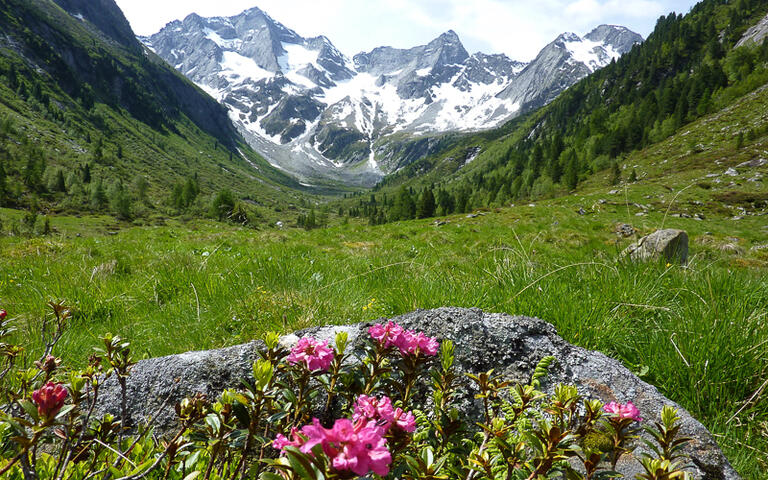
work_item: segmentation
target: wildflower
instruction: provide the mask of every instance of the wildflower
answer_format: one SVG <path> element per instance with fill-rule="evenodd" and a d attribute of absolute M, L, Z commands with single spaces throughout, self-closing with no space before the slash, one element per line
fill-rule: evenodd
<path fill-rule="evenodd" d="M 353 421 L 345 418 L 337 419 L 331 429 L 325 429 L 316 417 L 311 424 L 301 428 L 301 437 L 295 429 L 291 432 L 292 441 L 280 434 L 273 442 L 273 447 L 282 449 L 286 446 L 298 446 L 302 452 L 312 454 L 312 449 L 318 445 L 322 446 L 323 453 L 328 456 L 334 469 L 338 471 L 350 471 L 359 476 L 363 476 L 372 471 L 378 475 L 383 476 L 388 474 L 392 458 L 386 444 L 386 440 L 381 429 L 362 421 Z"/>
<path fill-rule="evenodd" d="M 287 358 L 287 362 L 290 364 L 304 363 L 310 371 L 327 371 L 334 357 L 334 353 L 326 341 L 322 341 L 309 337 L 302 337 L 291 350 L 291 352 Z"/>
<path fill-rule="evenodd" d="M 378 398 L 365 395 L 360 395 L 355 402 L 354 408 L 353 421 L 363 421 L 369 424 L 380 426 L 385 431 L 388 429 L 394 418 L 394 410 L 389 397 L 385 396 Z"/>
<path fill-rule="evenodd" d="M 48 382 L 46 385 L 33 392 L 32 397 L 33 402 L 37 405 L 38 413 L 40 417 L 46 420 L 52 419 L 56 416 L 63 406 L 64 402 L 68 395 L 68 391 L 62 384 L 58 383 Z"/>
<path fill-rule="evenodd" d="M 642 421 L 639 411 L 631 401 L 625 404 L 621 404 L 616 402 L 610 402 L 602 408 L 607 412 L 618 416 L 619 419 L 631 419 L 635 421 Z"/>
<path fill-rule="evenodd" d="M 378 342 L 381 347 L 386 348 L 393 346 L 397 348 L 402 355 L 417 355 L 421 353 L 428 356 L 432 356 L 436 355 L 439 349 L 439 343 L 435 338 L 426 336 L 423 332 L 417 332 L 410 330 L 405 330 L 395 322 L 389 321 L 386 325 L 382 324 L 378 324 L 370 327 L 368 331 L 372 338 Z"/>
<path fill-rule="evenodd" d="M 7 312 L 5 310 L 1 309 L 0 310 L 0 321 L 4 320 L 7 316 Z"/>
<path fill-rule="evenodd" d="M 52 373 L 57 369 L 62 360 L 57 358 L 52 355 L 48 355 L 41 361 L 35 361 L 34 363 L 37 368 L 46 373 L 50 375 Z"/>
<path fill-rule="evenodd" d="M 417 355 L 421 353 L 427 356 L 433 356 L 437 354 L 439 348 L 439 344 L 435 338 L 426 336 L 423 332 L 415 332 L 407 329 L 399 338 L 395 345 L 398 348 L 402 355 L 413 356 Z"/>
<path fill-rule="evenodd" d="M 298 428 L 292 427 L 290 435 L 292 440 L 290 440 L 285 436 L 281 434 L 278 434 L 272 443 L 273 448 L 277 449 L 282 451 L 285 447 L 290 446 L 297 447 L 301 447 L 305 441 L 305 439 L 299 435 Z"/>
<path fill-rule="evenodd" d="M 395 425 L 402 430 L 408 433 L 414 432 L 416 428 L 415 417 L 411 412 L 404 412 L 401 408 L 397 408 L 394 413 L 393 420 L 393 425 Z"/>
<path fill-rule="evenodd" d="M 380 324 L 375 325 L 369 328 L 369 333 L 373 339 L 377 341 L 382 347 L 386 348 L 394 345 L 398 342 L 404 331 L 402 327 L 395 322 L 389 321 L 386 325 Z"/>
<path fill-rule="evenodd" d="M 354 412 L 352 419 L 356 422 L 364 422 L 370 426 L 376 426 L 384 433 L 397 429 L 410 433 L 414 431 L 416 427 L 414 415 L 410 412 L 406 412 L 399 408 L 393 409 L 391 399 L 385 395 L 380 398 L 372 397 L 365 395 L 360 395 L 355 403 Z"/>

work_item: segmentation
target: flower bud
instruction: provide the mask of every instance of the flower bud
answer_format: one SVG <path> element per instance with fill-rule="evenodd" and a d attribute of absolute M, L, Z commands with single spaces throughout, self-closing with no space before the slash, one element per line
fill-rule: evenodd
<path fill-rule="evenodd" d="M 33 402 L 37 405 L 38 413 L 41 418 L 45 420 L 51 420 L 56 416 L 63 406 L 68 395 L 68 391 L 62 384 L 58 383 L 48 382 L 46 385 L 33 392 L 32 397 Z"/>
<path fill-rule="evenodd" d="M 49 375 L 53 373 L 57 368 L 62 361 L 52 355 L 48 355 L 41 361 L 35 361 L 34 363 L 36 367 L 45 373 Z"/>

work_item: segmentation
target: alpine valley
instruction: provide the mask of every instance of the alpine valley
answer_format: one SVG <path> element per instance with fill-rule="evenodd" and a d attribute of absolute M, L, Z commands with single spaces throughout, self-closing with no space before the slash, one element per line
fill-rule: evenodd
<path fill-rule="evenodd" d="M 451 145 L 458 133 L 491 129 L 514 117 L 547 104 L 568 87 L 621 56 L 644 39 L 623 26 L 600 25 L 583 37 L 564 32 L 528 63 L 513 60 L 502 54 L 468 53 L 455 32 L 447 31 L 427 44 L 404 50 L 383 46 L 348 58 L 325 37 L 304 38 L 255 7 L 233 17 L 203 18 L 195 14 L 173 22 L 154 35 L 140 38 L 148 47 L 228 108 L 230 117 L 248 143 L 274 166 L 287 172 L 306 184 L 337 182 L 350 186 L 373 186 L 385 176 Z"/>

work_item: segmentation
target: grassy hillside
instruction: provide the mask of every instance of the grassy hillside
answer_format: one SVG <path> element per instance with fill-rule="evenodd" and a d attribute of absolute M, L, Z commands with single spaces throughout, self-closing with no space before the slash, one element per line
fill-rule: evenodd
<path fill-rule="evenodd" d="M 236 199 L 245 199 L 249 214 L 258 220 L 272 211 L 298 203 L 300 184 L 272 167 L 248 147 L 230 124 L 224 108 L 132 39 L 118 44 L 88 21 L 74 17 L 49 0 L 29 2 L 11 2 L 0 8 L 0 23 L 5 35 L 0 42 L 0 175 L 0 205 L 34 210 L 42 213 L 109 212 L 124 218 L 166 216 L 170 214 L 207 212 L 210 197 L 226 188 L 234 191 Z M 175 186 L 191 182 L 195 184 L 194 195 L 187 195 L 180 203 L 171 198 Z M 121 202 L 130 204 L 128 209 L 119 207 Z"/>

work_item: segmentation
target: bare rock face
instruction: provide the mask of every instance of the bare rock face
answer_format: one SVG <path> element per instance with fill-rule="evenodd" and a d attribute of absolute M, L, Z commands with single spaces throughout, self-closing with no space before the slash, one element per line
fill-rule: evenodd
<path fill-rule="evenodd" d="M 662 259 L 662 258 L 671 263 L 675 262 L 684 264 L 687 260 L 689 239 L 685 231 L 673 229 L 664 229 L 655 232 L 642 238 L 637 242 L 629 246 L 622 252 L 622 256 L 629 256 L 631 260 L 638 261 L 648 261 Z"/>
<path fill-rule="evenodd" d="M 461 373 L 478 373 L 493 369 L 513 381 L 527 382 L 540 359 L 551 355 L 557 359 L 542 387 L 550 391 L 559 383 L 575 384 L 582 395 L 604 401 L 634 402 L 645 421 L 658 420 L 662 407 L 668 404 L 678 408 L 682 421 L 682 434 L 694 438 L 685 451 L 691 458 L 691 472 L 696 479 L 731 480 L 739 478 L 706 428 L 686 411 L 659 393 L 656 388 L 642 381 L 619 362 L 603 354 L 571 345 L 558 336 L 553 326 L 538 319 L 502 314 L 490 314 L 477 309 L 442 308 L 428 311 L 416 311 L 393 319 L 407 328 L 422 331 L 441 340 L 449 339 L 456 343 L 456 368 Z M 155 417 L 155 424 L 160 431 L 167 431 L 175 427 L 174 404 L 184 397 L 199 392 L 214 397 L 226 387 L 238 387 L 241 379 L 250 377 L 251 366 L 262 343 L 252 343 L 213 351 L 195 352 L 142 361 L 137 364 L 128 380 L 128 414 L 133 422 L 144 421 L 150 416 Z M 283 337 L 282 342 L 289 347 L 305 334 L 333 342 L 337 331 L 347 331 L 351 348 L 360 348 L 370 323 L 347 326 L 332 326 L 310 329 Z M 103 385 L 100 411 L 118 414 L 119 388 L 111 379 Z M 636 459 L 648 449 L 639 444 L 633 454 L 624 457 L 617 468 L 626 478 L 632 478 L 642 470 Z M 474 395 L 473 388 L 468 381 L 458 407 L 470 416 L 480 415 L 481 407 Z"/>

